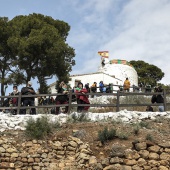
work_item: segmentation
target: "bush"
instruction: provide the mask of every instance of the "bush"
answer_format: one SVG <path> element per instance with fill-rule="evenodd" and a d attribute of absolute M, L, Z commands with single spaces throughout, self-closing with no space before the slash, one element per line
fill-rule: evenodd
<path fill-rule="evenodd" d="M 118 134 L 117 132 L 117 137 L 120 139 L 127 140 L 129 135 L 128 133 L 123 132 L 119 132 Z"/>
<path fill-rule="evenodd" d="M 157 123 L 162 123 L 166 120 L 165 119 L 162 115 L 161 117 L 157 117 L 154 121 Z"/>
<path fill-rule="evenodd" d="M 55 126 L 55 128 L 59 127 L 59 123 L 50 123 L 48 119 L 49 118 L 42 116 L 44 117 L 38 118 L 35 120 L 32 118 L 30 118 L 27 122 L 26 129 L 25 133 L 27 137 L 29 137 L 33 139 L 42 139 L 46 137 L 51 133 L 52 133 L 52 130 Z"/>
<path fill-rule="evenodd" d="M 87 113 L 84 113 L 76 114 L 75 113 L 71 115 L 71 117 L 74 123 L 75 122 L 87 122 L 91 120 L 89 119 L 88 118 Z"/>
<path fill-rule="evenodd" d="M 139 124 L 134 124 L 133 131 L 135 135 L 138 135 L 139 133 L 139 131 L 141 127 Z"/>
<path fill-rule="evenodd" d="M 142 127 L 149 128 L 149 123 L 145 121 L 142 121 L 138 124 Z"/>
<path fill-rule="evenodd" d="M 153 143 L 154 140 L 152 135 L 151 134 L 147 134 L 146 136 L 146 140 L 152 141 Z"/>
<path fill-rule="evenodd" d="M 106 141 L 111 140 L 114 138 L 115 138 L 116 134 L 116 130 L 112 128 L 113 129 L 108 130 L 108 127 L 105 127 L 103 131 L 99 131 L 98 134 L 98 138 L 101 142 L 103 145 Z"/>

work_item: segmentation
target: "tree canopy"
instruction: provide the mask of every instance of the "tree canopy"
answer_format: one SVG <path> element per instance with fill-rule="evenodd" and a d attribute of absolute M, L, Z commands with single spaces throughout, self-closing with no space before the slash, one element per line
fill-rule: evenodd
<path fill-rule="evenodd" d="M 7 44 L 7 42 L 10 36 L 12 30 L 8 25 L 8 18 L 6 17 L 1 17 L 0 20 L 0 73 L 1 89 L 1 95 L 3 95 L 5 94 L 5 90 L 4 86 L 11 82 L 11 79 L 8 79 L 9 74 L 12 73 L 12 68 L 11 68 L 14 57 L 11 50 Z"/>
<path fill-rule="evenodd" d="M 72 67 L 75 63 L 74 59 L 75 53 L 73 48 L 68 45 L 66 41 L 68 34 L 70 30 L 70 26 L 66 22 L 58 20 L 55 20 L 51 17 L 33 13 L 27 16 L 20 15 L 15 17 L 11 20 L 7 22 L 6 29 L 11 29 L 10 36 L 6 40 L 8 48 L 11 50 L 11 59 L 13 59 L 12 66 L 15 71 L 9 75 L 9 79 L 12 79 L 21 84 L 24 80 L 25 83 L 31 79 L 37 77 L 40 84 L 40 93 L 45 93 L 47 89 L 46 77 L 55 76 L 60 80 L 68 81 L 69 73 L 72 69 Z M 2 57 L 6 56 L 3 53 Z M 1 31 L 0 34 L 1 37 Z"/>
<path fill-rule="evenodd" d="M 148 84 L 152 86 L 156 86 L 159 81 L 164 77 L 164 74 L 161 69 L 156 66 L 145 62 L 141 60 L 136 61 L 134 60 L 130 61 L 130 62 L 134 67 L 136 70 L 138 74 L 138 79 L 139 83 L 143 83 L 141 84 L 146 85 Z"/>

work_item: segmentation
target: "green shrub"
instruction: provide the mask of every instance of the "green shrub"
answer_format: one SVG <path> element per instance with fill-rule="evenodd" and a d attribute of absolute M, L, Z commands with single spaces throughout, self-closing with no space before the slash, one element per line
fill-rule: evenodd
<path fill-rule="evenodd" d="M 73 113 L 71 116 L 71 117 L 74 123 L 75 122 L 86 122 L 90 121 L 90 120 L 87 115 L 87 113 L 77 113 L 79 114 Z"/>
<path fill-rule="evenodd" d="M 142 121 L 138 124 L 142 127 L 149 128 L 149 123 L 145 121 Z"/>
<path fill-rule="evenodd" d="M 165 119 L 162 115 L 161 117 L 157 117 L 154 121 L 157 123 L 163 123 Z"/>
<path fill-rule="evenodd" d="M 114 138 L 115 138 L 116 134 L 116 130 L 112 128 L 113 129 L 108 130 L 108 127 L 106 127 L 102 130 L 104 131 L 99 131 L 98 134 L 98 138 L 101 142 L 103 145 L 106 141 L 111 140 Z"/>
<path fill-rule="evenodd" d="M 135 135 L 139 134 L 139 131 L 141 127 L 139 124 L 134 124 L 133 131 Z"/>
<path fill-rule="evenodd" d="M 118 134 L 117 132 L 117 137 L 120 139 L 127 140 L 129 135 L 128 133 L 123 132 L 119 132 Z"/>
<path fill-rule="evenodd" d="M 57 123 L 50 123 L 47 117 L 42 116 L 41 118 L 37 118 L 35 121 L 33 118 L 31 118 L 27 121 L 25 135 L 26 133 L 26 136 L 31 138 L 34 139 L 42 139 L 46 137 L 51 133 L 52 133 L 52 129 L 55 128 L 59 127 L 59 123 L 55 122 Z"/>
<path fill-rule="evenodd" d="M 153 143 L 154 140 L 152 135 L 151 134 L 147 134 L 146 136 L 146 140 L 152 141 Z"/>

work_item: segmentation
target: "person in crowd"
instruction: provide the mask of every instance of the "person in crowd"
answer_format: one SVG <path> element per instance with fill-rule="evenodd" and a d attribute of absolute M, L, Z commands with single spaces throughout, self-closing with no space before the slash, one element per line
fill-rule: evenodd
<path fill-rule="evenodd" d="M 130 82 L 128 78 L 127 77 L 125 81 L 124 82 L 124 86 L 123 84 L 124 90 L 125 92 L 129 92 L 130 86 Z"/>
<path fill-rule="evenodd" d="M 144 88 L 144 86 L 142 82 L 139 82 L 138 87 L 139 87 L 139 91 L 141 92 L 145 91 L 143 90 Z"/>
<path fill-rule="evenodd" d="M 86 90 L 87 88 L 88 93 L 90 93 L 90 90 L 89 83 L 86 83 L 85 86 Z"/>
<path fill-rule="evenodd" d="M 160 94 L 156 95 L 153 95 L 151 99 L 151 102 L 154 103 L 164 103 L 164 99 L 162 95 Z M 163 92 L 163 90 L 161 86 L 157 87 L 153 90 L 156 92 Z M 158 107 L 159 111 L 160 112 L 164 112 L 164 107 L 165 106 L 161 105 Z"/>
<path fill-rule="evenodd" d="M 137 86 L 133 84 L 132 89 L 133 87 L 133 92 L 139 92 L 139 89 L 141 89 Z"/>
<path fill-rule="evenodd" d="M 41 95 L 39 98 L 38 96 L 38 105 L 43 105 L 44 101 L 44 99 Z"/>
<path fill-rule="evenodd" d="M 147 106 L 146 111 L 147 112 L 153 112 L 153 107 L 151 106 Z"/>
<path fill-rule="evenodd" d="M 62 81 L 59 85 L 58 90 L 57 88 L 57 93 L 64 94 L 62 95 L 57 95 L 56 100 L 55 98 L 56 102 L 56 105 L 64 104 L 68 104 L 68 89 L 66 84 Z M 63 113 L 67 113 L 68 111 L 68 106 L 64 107 L 62 107 L 62 111 Z M 60 107 L 56 107 L 56 114 L 59 114 L 60 112 Z"/>
<path fill-rule="evenodd" d="M 94 82 L 91 87 L 91 91 L 92 93 L 96 93 L 97 91 L 97 84 L 98 83 Z M 92 99 L 94 96 L 95 95 L 91 95 Z"/>
<path fill-rule="evenodd" d="M 104 86 L 103 81 L 100 81 L 99 85 L 99 89 L 102 94 L 104 91 Z"/>
<path fill-rule="evenodd" d="M 28 81 L 27 86 L 22 88 L 21 90 L 21 94 L 24 95 L 33 95 L 30 97 L 23 97 L 22 100 L 23 106 L 29 106 L 27 105 L 31 106 L 35 106 L 35 100 L 34 102 L 35 97 L 34 96 L 32 96 L 36 94 L 34 88 L 32 86 L 32 82 L 30 81 Z M 35 108 L 31 108 L 30 114 L 34 115 L 36 114 L 36 110 Z M 26 114 L 26 109 L 23 109 L 21 114 Z"/>
<path fill-rule="evenodd" d="M 55 98 L 54 100 L 53 96 L 49 96 L 48 100 L 49 98 L 48 103 L 48 104 L 53 105 L 56 103 Z M 52 107 L 50 110 L 50 112 L 51 114 L 55 114 L 56 112 L 56 107 Z"/>
<path fill-rule="evenodd" d="M 76 90 L 77 86 L 74 86 L 72 89 L 72 93 L 74 93 L 72 96 L 72 102 L 76 102 L 77 100 L 75 93 L 75 88 Z"/>
<path fill-rule="evenodd" d="M 13 92 L 9 94 L 11 95 L 9 96 L 12 96 L 10 99 L 10 101 L 9 101 L 11 106 L 18 106 L 18 98 L 17 97 L 13 97 L 20 94 L 19 93 L 17 85 L 13 85 Z M 17 114 L 17 109 L 13 109 L 12 111 L 11 109 L 11 113 L 15 115 Z"/>
<path fill-rule="evenodd" d="M 102 67 L 106 66 L 105 65 L 105 60 L 106 59 L 102 58 L 101 63 Z"/>
<path fill-rule="evenodd" d="M 45 96 L 44 95 L 43 100 L 44 98 L 43 105 L 47 105 L 48 103 L 47 97 Z"/>
<path fill-rule="evenodd" d="M 54 104 L 55 103 L 55 99 L 51 96 L 50 98 L 49 96 L 49 104 Z"/>
<path fill-rule="evenodd" d="M 150 85 L 147 83 L 145 87 L 145 92 L 151 92 L 152 90 L 151 85 Z"/>
<path fill-rule="evenodd" d="M 85 94 L 87 93 L 87 89 L 85 88 L 83 88 L 83 84 L 81 83 L 79 83 L 77 88 L 75 88 L 75 91 L 77 99 L 77 104 L 90 104 L 90 103 L 87 96 Z M 89 106 L 78 106 L 77 108 L 77 112 L 87 111 L 89 108 Z"/>
<path fill-rule="evenodd" d="M 113 91 L 113 86 L 110 82 L 109 85 L 106 86 L 106 93 L 112 93 Z"/>
<path fill-rule="evenodd" d="M 9 107 L 9 106 L 11 102 L 10 103 L 10 98 L 6 98 L 6 100 L 5 98 L 2 104 L 3 107 Z M 2 112 L 7 113 L 10 111 L 7 109 L 3 109 Z M 10 97 L 10 92 L 9 95 Z"/>
<path fill-rule="evenodd" d="M 89 83 L 86 83 L 85 86 L 86 90 L 87 88 L 87 93 L 90 93 L 90 90 Z M 89 94 L 87 97 L 89 98 Z"/>

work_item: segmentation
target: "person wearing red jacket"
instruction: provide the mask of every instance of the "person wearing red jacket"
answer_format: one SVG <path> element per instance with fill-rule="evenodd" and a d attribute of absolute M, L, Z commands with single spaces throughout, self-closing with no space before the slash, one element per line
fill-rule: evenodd
<path fill-rule="evenodd" d="M 83 88 L 83 84 L 81 83 L 79 83 L 77 88 L 75 88 L 75 91 L 77 99 L 77 104 L 90 104 L 90 103 L 88 99 L 87 95 L 84 94 L 88 93 L 87 89 L 85 88 Z M 77 108 L 77 112 L 88 111 L 89 107 L 90 106 L 78 106 Z"/>

